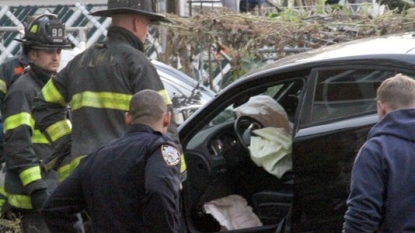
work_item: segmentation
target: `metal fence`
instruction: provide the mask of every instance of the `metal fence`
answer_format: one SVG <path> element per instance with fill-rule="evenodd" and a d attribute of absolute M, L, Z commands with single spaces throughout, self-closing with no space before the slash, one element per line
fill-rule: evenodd
<path fill-rule="evenodd" d="M 106 9 L 106 4 L 92 4 L 74 3 L 76 4 L 56 5 L 38 5 L 0 6 L 0 34 L 1 38 L 0 43 L 0 63 L 6 59 L 17 55 L 21 49 L 20 43 L 15 40 L 23 36 L 25 22 L 27 17 L 38 14 L 49 13 L 56 14 L 66 25 L 68 39 L 81 51 L 98 41 L 104 39 L 107 32 L 107 29 L 111 22 L 111 18 L 89 16 L 89 12 Z M 229 58 L 224 54 L 218 57 L 208 57 L 206 52 L 202 52 L 192 63 L 194 71 L 192 77 L 208 86 L 214 91 L 218 91 L 226 85 L 226 80 L 230 77 L 231 67 Z M 155 28 L 150 28 L 147 39 L 150 46 L 146 46 L 146 53 L 149 58 L 158 60 L 159 55 L 163 53 L 163 40 L 154 35 L 162 35 L 162 33 L 155 33 Z M 190 8 L 195 7 L 215 7 L 220 4 L 220 0 L 210 1 L 200 1 L 194 0 L 193 5 L 187 1 L 187 4 Z M 208 64 L 209 62 L 215 64 L 214 70 Z M 271 60 L 278 59 L 275 57 L 270 57 Z M 161 2 L 168 1 L 159 0 L 159 7 Z M 207 2 L 211 2 L 211 6 Z M 192 12 L 190 9 L 188 13 Z M 266 51 L 259 51 L 262 53 Z"/>
<path fill-rule="evenodd" d="M 111 22 L 111 18 L 96 17 L 88 15 L 91 12 L 106 9 L 106 4 L 84 4 L 78 3 L 67 5 L 37 5 L 15 6 L 0 6 L 0 34 L 1 38 L 0 43 L 0 63 L 7 59 L 16 55 L 22 50 L 19 42 L 14 39 L 22 39 L 26 17 L 38 14 L 50 13 L 55 14 L 66 24 L 66 28 L 68 39 L 81 51 L 98 41 L 104 39 L 107 32 L 107 29 Z M 154 35 L 162 35 L 162 33 L 156 33 L 155 28 L 150 28 L 147 38 L 147 41 L 150 46 L 146 46 L 146 53 L 149 58 L 157 60 L 160 54 L 163 54 L 163 40 Z M 230 71 L 230 64 L 225 60 L 223 60 L 225 69 L 216 70 L 210 74 L 214 80 L 215 87 L 215 91 L 220 90 L 219 84 L 224 76 Z M 207 66 L 198 66 L 196 60 L 194 63 L 194 75 L 191 75 L 197 80 L 202 79 L 208 79 L 209 74 Z"/>
<path fill-rule="evenodd" d="M 24 25 L 27 17 L 36 14 L 50 13 L 55 14 L 66 24 L 68 35 L 68 39 L 78 48 L 83 50 L 98 40 L 102 39 L 106 36 L 107 28 L 111 21 L 109 18 L 99 18 L 88 15 L 92 11 L 103 9 L 107 5 L 99 4 L 81 4 L 77 3 L 72 5 L 18 6 L 2 6 L 0 10 L 0 33 L 1 37 L 0 46 L 0 62 L 17 54 L 20 50 L 20 43 L 14 40 L 23 37 Z"/>

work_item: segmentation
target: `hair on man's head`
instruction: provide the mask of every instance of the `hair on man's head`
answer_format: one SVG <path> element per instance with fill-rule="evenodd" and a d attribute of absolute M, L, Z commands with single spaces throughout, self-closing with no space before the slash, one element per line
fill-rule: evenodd
<path fill-rule="evenodd" d="M 153 90 L 148 89 L 135 93 L 130 101 L 129 110 L 132 117 L 133 123 L 152 124 L 156 122 L 161 119 L 168 110 L 165 102 L 161 95 Z"/>
<path fill-rule="evenodd" d="M 415 80 L 405 75 L 399 74 L 387 79 L 382 82 L 377 91 L 377 100 L 378 100 L 387 105 L 390 110 L 395 110 L 403 108 L 415 108 Z"/>

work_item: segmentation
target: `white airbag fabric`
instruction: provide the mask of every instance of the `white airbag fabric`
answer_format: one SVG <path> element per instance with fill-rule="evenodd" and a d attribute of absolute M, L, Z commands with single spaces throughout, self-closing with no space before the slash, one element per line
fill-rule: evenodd
<path fill-rule="evenodd" d="M 263 224 L 254 212 L 253 212 L 251 207 L 247 205 L 247 201 L 243 197 L 239 195 L 230 195 L 225 197 L 214 200 L 208 202 L 203 205 L 205 212 L 211 214 L 219 223 L 222 227 L 222 230 L 233 230 L 253 227 L 262 226 Z"/>
<path fill-rule="evenodd" d="M 259 136 L 251 136 L 250 146 L 250 150 L 251 158 L 256 165 L 263 167 L 266 171 L 275 176 L 279 178 L 283 176 L 285 172 L 291 170 L 292 166 L 291 149 L 292 141 L 292 137 L 282 128 L 268 127 L 252 131 Z"/>

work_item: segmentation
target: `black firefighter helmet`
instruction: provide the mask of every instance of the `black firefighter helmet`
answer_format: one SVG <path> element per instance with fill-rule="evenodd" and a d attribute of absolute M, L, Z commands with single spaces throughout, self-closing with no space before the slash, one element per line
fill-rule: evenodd
<path fill-rule="evenodd" d="M 142 15 L 148 17 L 149 20 L 154 23 L 162 21 L 166 22 L 170 22 L 166 17 L 160 14 L 156 13 L 156 0 L 108 0 L 108 9 L 94 12 L 89 14 L 95 16 L 108 17 L 112 17 L 113 15 L 124 14 L 137 14 Z"/>
<path fill-rule="evenodd" d="M 42 14 L 33 19 L 28 25 L 25 29 L 25 36 L 21 39 L 15 39 L 22 43 L 25 47 L 37 49 L 55 49 L 59 48 L 62 49 L 66 48 L 70 48 L 73 46 L 67 42 L 66 37 L 65 25 L 58 19 L 56 15 L 52 14 Z"/>

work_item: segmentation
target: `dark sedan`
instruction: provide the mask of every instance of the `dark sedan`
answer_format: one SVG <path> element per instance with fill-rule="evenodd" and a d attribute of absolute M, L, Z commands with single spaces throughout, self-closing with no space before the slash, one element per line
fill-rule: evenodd
<path fill-rule="evenodd" d="M 216 232 L 221 231 L 246 232 L 341 232 L 350 183 L 350 174 L 356 154 L 366 139 L 369 130 L 378 121 L 375 99 L 377 88 L 383 80 L 399 73 L 415 78 L 415 38 L 413 33 L 401 34 L 354 41 L 314 50 L 284 58 L 248 74 L 222 91 L 211 101 L 200 109 L 179 127 L 180 136 L 188 169 L 188 179 L 184 185 L 183 193 L 184 201 L 184 214 L 189 232 Z M 260 95 L 269 96 L 280 104 L 286 111 L 291 127 L 291 169 L 279 177 L 253 162 L 250 152 L 250 137 L 254 136 L 254 130 L 264 126 L 249 117 L 236 117 L 235 109 L 246 104 L 252 97 Z M 262 223 L 242 226 L 225 226 L 222 220 L 207 210 L 206 204 L 234 195 L 242 196 Z"/>

